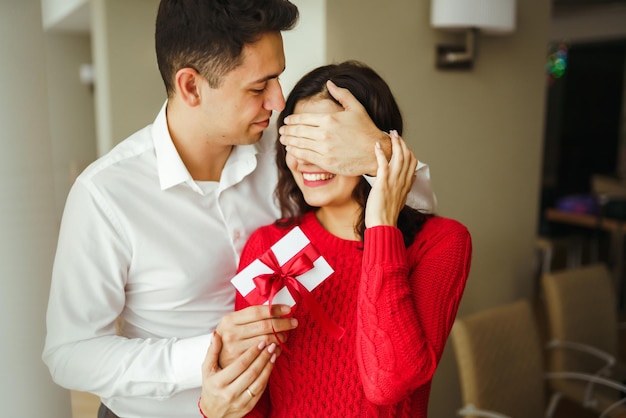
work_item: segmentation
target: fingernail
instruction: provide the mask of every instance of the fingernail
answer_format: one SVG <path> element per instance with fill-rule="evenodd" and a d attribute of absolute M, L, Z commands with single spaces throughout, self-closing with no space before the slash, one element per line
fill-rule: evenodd
<path fill-rule="evenodd" d="M 293 317 L 290 321 L 291 324 L 294 328 L 298 326 L 298 320 L 294 318 Z"/>
<path fill-rule="evenodd" d="M 285 305 L 284 305 L 282 306 L 281 307 L 281 312 L 286 313 L 287 313 L 291 312 L 291 308 L 289 306 Z"/>
<path fill-rule="evenodd" d="M 258 345 L 259 346 L 257 346 L 259 350 L 261 350 L 265 347 L 266 343 L 265 341 L 261 341 Z"/>
<path fill-rule="evenodd" d="M 284 126 L 281 126 L 278 131 L 281 135 L 282 134 L 284 133 Z"/>
<path fill-rule="evenodd" d="M 379 142 L 378 141 L 375 143 L 375 147 L 378 149 L 381 149 L 381 146 Z"/>
<path fill-rule="evenodd" d="M 285 116 L 284 123 L 287 124 L 288 124 L 290 119 L 288 115 L 286 118 Z"/>
<path fill-rule="evenodd" d="M 272 343 L 268 348 L 268 352 L 273 353 L 274 353 L 274 352 L 276 348 L 276 344 L 274 343 Z"/>
<path fill-rule="evenodd" d="M 275 363 L 277 356 L 274 352 L 274 355 L 273 353 L 270 359 L 270 363 L 273 363 L 271 364 Z"/>

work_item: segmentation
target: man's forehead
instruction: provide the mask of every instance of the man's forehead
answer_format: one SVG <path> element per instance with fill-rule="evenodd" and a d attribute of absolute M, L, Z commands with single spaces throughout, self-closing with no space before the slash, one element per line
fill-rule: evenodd
<path fill-rule="evenodd" d="M 271 32 L 263 35 L 257 42 L 245 45 L 242 51 L 242 61 L 240 66 L 234 70 L 246 75 L 246 83 L 252 84 L 265 82 L 270 79 L 276 78 L 285 71 L 285 60 L 281 32 Z"/>

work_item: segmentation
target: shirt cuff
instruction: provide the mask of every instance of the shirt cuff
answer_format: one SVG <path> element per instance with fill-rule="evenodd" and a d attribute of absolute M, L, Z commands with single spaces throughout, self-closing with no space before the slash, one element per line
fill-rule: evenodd
<path fill-rule="evenodd" d="M 202 364 L 206 356 L 207 351 L 212 341 L 212 334 L 189 338 L 181 339 L 174 344 L 172 350 L 172 362 L 176 380 L 182 389 L 196 388 L 202 386 Z"/>

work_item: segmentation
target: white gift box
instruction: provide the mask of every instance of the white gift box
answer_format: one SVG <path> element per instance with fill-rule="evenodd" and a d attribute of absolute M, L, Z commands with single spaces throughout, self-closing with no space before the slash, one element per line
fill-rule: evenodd
<path fill-rule="evenodd" d="M 309 257 L 313 263 L 313 268 L 295 278 L 310 292 L 334 272 L 332 268 L 313 246 L 300 228 L 296 226 L 270 248 L 278 262 L 282 266 L 304 250 L 309 256 L 313 253 L 314 257 Z M 272 269 L 257 258 L 230 280 L 243 297 L 250 301 L 250 298 L 257 299 L 259 295 L 254 293 L 258 292 L 253 279 L 261 275 L 275 273 Z M 293 306 L 296 302 L 285 285 L 278 291 L 272 300 L 272 304 L 282 304 Z M 268 304 L 268 300 L 261 302 L 255 300 L 253 304 Z"/>

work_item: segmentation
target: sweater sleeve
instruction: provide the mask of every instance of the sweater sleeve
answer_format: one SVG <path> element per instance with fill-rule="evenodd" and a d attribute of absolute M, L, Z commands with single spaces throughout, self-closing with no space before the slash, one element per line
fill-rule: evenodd
<path fill-rule="evenodd" d="M 419 243 L 407 253 L 401 233 L 397 228 L 384 226 L 366 229 L 363 265 L 358 298 L 356 345 L 357 359 L 366 396 L 371 402 L 381 405 L 394 404 L 409 395 L 417 388 L 431 381 L 441 356 L 456 314 L 469 272 L 471 256 L 471 239 L 467 229 L 455 221 L 439 218 L 437 227 L 421 231 Z"/>

